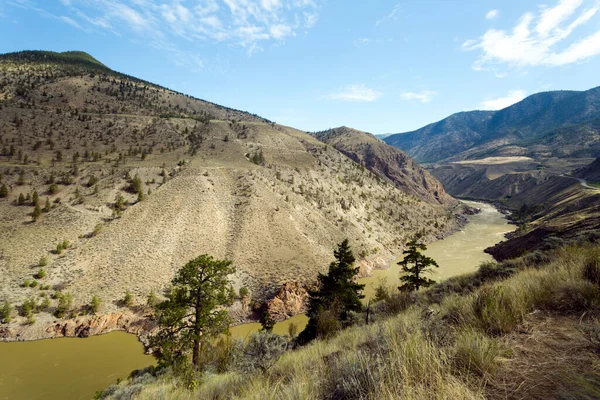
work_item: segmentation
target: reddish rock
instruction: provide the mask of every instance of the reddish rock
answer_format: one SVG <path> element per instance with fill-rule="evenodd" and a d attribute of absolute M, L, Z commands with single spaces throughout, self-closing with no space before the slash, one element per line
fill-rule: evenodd
<path fill-rule="evenodd" d="M 288 282 L 283 284 L 279 291 L 272 300 L 267 301 L 266 307 L 274 321 L 279 322 L 293 316 L 307 311 L 308 301 L 308 290 L 298 282 Z"/>

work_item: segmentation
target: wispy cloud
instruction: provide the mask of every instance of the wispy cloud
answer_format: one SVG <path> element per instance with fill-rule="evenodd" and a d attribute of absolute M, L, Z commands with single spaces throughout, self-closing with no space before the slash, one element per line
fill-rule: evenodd
<path fill-rule="evenodd" d="M 411 101 L 414 100 L 419 101 L 423 103 L 427 103 L 431 101 L 434 97 L 439 94 L 435 91 L 428 90 L 424 90 L 419 92 L 410 92 L 406 91 L 401 93 L 400 96 L 402 99 Z"/>
<path fill-rule="evenodd" d="M 505 108 L 514 104 L 522 100 L 527 96 L 527 92 L 523 90 L 511 90 L 506 96 L 484 100 L 478 107 L 478 109 L 485 110 L 499 110 Z"/>
<path fill-rule="evenodd" d="M 103 30 L 122 36 L 128 36 L 135 40 L 143 40 L 158 47 L 176 49 L 173 43 L 177 37 L 193 43 L 197 41 L 219 43 L 223 42 L 244 47 L 251 53 L 260 48 L 260 44 L 270 41 L 283 42 L 286 38 L 295 36 L 297 30 L 313 27 L 317 23 L 319 7 L 314 0 L 197 0 L 193 1 L 179 0 L 59 0 L 65 15 L 58 18 L 64 22 L 80 29 L 99 31 Z M 45 0 L 13 0 L 17 6 L 34 10 L 41 13 L 50 14 L 46 9 L 48 5 Z"/>
<path fill-rule="evenodd" d="M 478 39 L 464 42 L 462 48 L 467 51 L 478 51 L 482 53 L 473 65 L 474 70 L 493 70 L 493 65 L 506 64 L 511 67 L 544 66 L 562 66 L 583 61 L 600 53 L 600 29 L 584 37 L 574 37 L 576 30 L 594 18 L 600 9 L 600 4 L 597 0 L 593 2 L 581 0 L 559 0 L 554 7 L 541 6 L 538 16 L 530 12 L 524 14 L 510 32 L 502 30 L 490 29 Z M 584 3 L 588 4 L 587 8 L 583 7 Z"/>
<path fill-rule="evenodd" d="M 360 38 L 355 40 L 354 39 L 353 44 L 356 46 L 362 46 L 366 45 L 370 43 L 370 39 L 368 38 Z"/>
<path fill-rule="evenodd" d="M 399 3 L 394 6 L 395 7 L 391 10 L 392 11 L 382 18 L 376 21 L 375 26 L 380 26 L 380 25 L 397 19 L 400 13 L 401 8 L 401 4 Z"/>
<path fill-rule="evenodd" d="M 345 85 L 337 92 L 325 96 L 326 98 L 334 100 L 351 101 L 368 102 L 372 102 L 380 98 L 384 94 L 361 84 Z"/>
<path fill-rule="evenodd" d="M 487 13 L 485 18 L 489 20 L 497 18 L 499 15 L 499 11 L 496 9 L 492 9 L 494 10 L 491 10 Z"/>

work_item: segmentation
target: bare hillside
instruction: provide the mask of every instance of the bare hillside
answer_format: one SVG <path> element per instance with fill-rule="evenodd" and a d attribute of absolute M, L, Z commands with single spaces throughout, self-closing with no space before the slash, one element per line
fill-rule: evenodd
<path fill-rule="evenodd" d="M 384 267 L 399 252 L 409 236 L 420 232 L 429 242 L 456 229 L 460 223 L 458 205 L 446 196 L 439 200 L 416 194 L 431 191 L 431 187 L 418 191 L 419 180 L 404 188 L 365 168 L 332 147 L 303 132 L 269 122 L 257 116 L 194 99 L 100 67 L 66 61 L 59 62 L 11 56 L 0 56 L 0 169 L 8 194 L 0 200 L 0 296 L 16 305 L 49 289 L 72 293 L 76 312 L 96 294 L 103 300 L 103 313 L 122 307 L 120 300 L 127 289 L 133 293 L 136 304 L 143 303 L 151 289 L 159 294 L 168 284 L 174 271 L 194 256 L 204 253 L 232 259 L 237 268 L 236 287 L 247 286 L 258 301 L 270 296 L 280 284 L 289 281 L 311 282 L 328 265 L 334 245 L 349 236 L 365 275 L 374 267 Z M 53 300 L 49 309 L 38 316 L 38 321 L 52 321 Z M 33 222 L 36 192 L 41 215 Z M 46 276 L 36 277 L 44 260 Z M 56 247 L 65 240 L 70 243 L 64 251 Z"/>

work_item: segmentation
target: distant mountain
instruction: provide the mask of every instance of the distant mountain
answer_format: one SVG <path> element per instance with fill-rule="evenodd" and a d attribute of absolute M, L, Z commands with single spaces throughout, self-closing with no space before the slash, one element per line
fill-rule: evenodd
<path fill-rule="evenodd" d="M 562 155 L 569 156 L 581 149 L 589 148 L 590 142 L 594 145 L 593 152 L 600 151 L 600 136 L 598 132 L 598 123 L 592 122 L 600 118 L 600 87 L 583 92 L 573 91 L 559 91 L 538 93 L 500 111 L 481 111 L 461 112 L 412 132 L 396 134 L 386 137 L 385 142 L 403 150 L 420 162 L 452 161 L 477 158 L 494 155 L 524 155 L 534 151 L 557 152 L 563 148 L 555 140 L 568 136 L 572 152 Z M 576 133 L 587 128 L 589 135 L 584 139 L 580 140 Z M 535 150 L 536 145 L 542 146 Z"/>
<path fill-rule="evenodd" d="M 404 191 L 412 194 L 416 197 L 429 202 L 446 203 L 452 200 L 438 180 L 420 166 L 404 152 L 386 143 L 372 134 L 343 126 L 341 127 L 315 133 L 314 136 L 320 140 L 332 146 L 356 162 L 362 165 L 375 174 L 388 179 L 396 186 Z"/>

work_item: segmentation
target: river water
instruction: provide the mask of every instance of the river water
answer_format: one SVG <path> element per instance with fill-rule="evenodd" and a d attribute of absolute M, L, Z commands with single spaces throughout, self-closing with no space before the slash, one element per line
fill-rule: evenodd
<path fill-rule="evenodd" d="M 144 349 L 135 336 L 120 331 L 84 339 L 70 338 L 11 343 L 0 343 L 0 400 L 15 399 L 37 400 L 72 399 L 90 399 L 96 391 L 105 389 L 119 378 L 125 378 L 132 370 L 144 368 L 154 363 L 153 357 L 144 354 Z M 502 214 L 489 204 L 464 201 L 469 205 L 482 209 L 481 213 L 468 217 L 470 223 L 462 230 L 444 239 L 429 245 L 426 254 L 436 260 L 440 267 L 434 271 L 432 278 L 438 281 L 454 276 L 475 271 L 480 262 L 492 260 L 491 256 L 483 252 L 484 249 L 501 241 L 505 233 L 512 231 L 516 227 L 509 225 Z M 392 262 L 389 269 L 375 271 L 373 276 L 361 279 L 360 283 L 365 284 L 365 301 L 373 296 L 375 288 L 382 282 L 392 287 L 399 286 L 400 267 L 396 264 L 401 258 Z M 297 334 L 305 327 L 308 320 L 307 315 L 301 314 L 275 325 L 274 332 L 282 335 L 287 334 L 292 323 Z M 246 337 L 260 329 L 260 324 L 253 323 L 235 326 L 230 329 L 233 337 Z"/>

